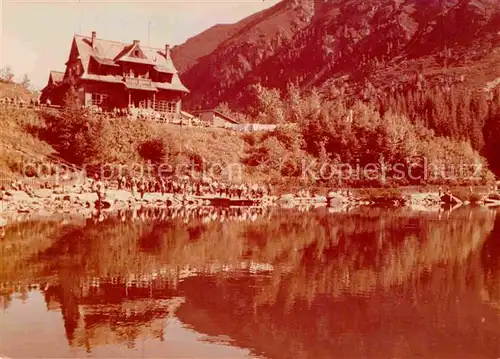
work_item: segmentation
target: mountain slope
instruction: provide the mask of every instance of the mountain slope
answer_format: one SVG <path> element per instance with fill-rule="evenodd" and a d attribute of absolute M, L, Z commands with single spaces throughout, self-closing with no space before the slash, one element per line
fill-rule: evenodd
<path fill-rule="evenodd" d="M 500 3 L 496 0 L 369 0 L 361 2 L 356 0 L 285 0 L 275 6 L 232 25 L 216 26 L 174 48 L 173 56 L 181 71 L 183 80 L 192 91 L 187 103 L 190 107 L 213 106 L 226 100 L 233 106 L 246 106 L 245 92 L 249 84 L 260 82 L 265 86 L 284 89 L 289 82 L 296 82 L 301 88 L 320 87 L 326 92 L 341 87 L 353 94 L 361 94 L 368 86 L 372 89 L 383 90 L 415 80 L 419 76 L 432 83 L 464 82 L 473 89 L 482 89 L 500 76 Z"/>
<path fill-rule="evenodd" d="M 289 44 L 297 33 L 309 25 L 312 14 L 311 4 L 305 3 L 295 3 L 286 1 L 251 16 L 233 25 L 227 25 L 223 28 L 213 28 L 189 40 L 184 44 L 174 48 L 172 55 L 177 65 L 181 70 L 182 78 L 187 80 L 192 91 L 191 102 L 203 103 L 207 97 L 223 96 L 226 91 L 232 88 L 247 76 L 258 70 L 264 61 L 276 55 Z M 197 44 L 203 44 L 205 49 L 201 50 Z M 212 52 L 206 51 L 215 46 Z"/>

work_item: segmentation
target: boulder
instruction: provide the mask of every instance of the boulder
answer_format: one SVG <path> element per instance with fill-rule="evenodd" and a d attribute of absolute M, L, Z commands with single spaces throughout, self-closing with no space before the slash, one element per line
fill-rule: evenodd
<path fill-rule="evenodd" d="M 116 201 L 126 201 L 131 199 L 133 194 L 129 191 L 125 190 L 108 190 L 106 193 L 106 198 L 112 199 Z"/>
<path fill-rule="evenodd" d="M 327 196 L 327 200 L 330 201 L 342 202 L 343 203 L 348 202 L 348 199 L 344 196 L 339 194 L 339 193 L 332 191 L 330 192 L 329 192 Z"/>
<path fill-rule="evenodd" d="M 100 200 L 95 201 L 95 207 L 99 209 L 105 209 L 112 208 L 116 200 L 105 197 L 107 198 L 104 198 L 99 201 Z"/>
<path fill-rule="evenodd" d="M 31 200 L 31 196 L 27 193 L 25 191 L 21 191 L 17 190 L 18 191 L 8 191 L 7 190 L 6 195 L 9 196 L 9 200 L 14 201 L 27 201 Z"/>
<path fill-rule="evenodd" d="M 129 206 L 127 205 L 129 205 L 127 201 L 123 201 L 119 200 L 121 201 L 117 201 L 114 203 L 114 207 L 118 209 L 124 208 Z"/>
<path fill-rule="evenodd" d="M 328 198 L 328 206 L 331 207 L 340 207 L 344 205 L 344 201 L 338 198 L 332 197 L 334 198 Z"/>
<path fill-rule="evenodd" d="M 84 193 L 80 194 L 75 194 L 74 196 L 83 202 L 95 202 L 98 198 L 97 194 L 95 193 Z"/>
<path fill-rule="evenodd" d="M 37 189 L 33 191 L 33 196 L 37 198 L 50 198 L 52 195 L 53 191 L 49 189 Z"/>

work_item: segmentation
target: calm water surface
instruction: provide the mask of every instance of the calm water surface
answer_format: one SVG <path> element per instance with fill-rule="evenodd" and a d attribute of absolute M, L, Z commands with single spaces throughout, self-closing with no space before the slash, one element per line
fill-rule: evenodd
<path fill-rule="evenodd" d="M 10 225 L 2 242 L 0 355 L 11 357 L 34 357 L 253 358 L 415 358 L 500 358 L 500 215 L 492 209 L 460 209 L 448 214 L 419 214 L 406 210 L 389 211 L 368 208 L 352 210 L 348 213 L 329 213 L 325 208 L 303 212 L 295 210 L 227 210 L 223 217 L 221 212 L 180 212 L 150 211 L 102 216 L 74 221 L 48 220 Z"/>

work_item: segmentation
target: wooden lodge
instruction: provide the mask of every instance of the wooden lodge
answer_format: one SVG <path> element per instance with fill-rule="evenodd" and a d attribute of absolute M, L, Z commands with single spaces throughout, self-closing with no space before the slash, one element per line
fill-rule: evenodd
<path fill-rule="evenodd" d="M 40 99 L 42 103 L 50 103 L 55 106 L 63 103 L 65 91 L 72 83 L 77 91 L 78 98 L 82 105 L 89 107 L 94 106 L 110 111 L 115 109 L 136 108 L 150 109 L 162 113 L 170 114 L 178 117 L 181 113 L 181 99 L 190 92 L 182 83 L 172 60 L 169 44 L 162 49 L 142 46 L 137 39 L 128 44 L 96 38 L 96 32 L 92 32 L 92 37 L 78 35 L 74 35 L 69 56 L 64 73 L 51 71 L 47 86 L 42 90 Z"/>

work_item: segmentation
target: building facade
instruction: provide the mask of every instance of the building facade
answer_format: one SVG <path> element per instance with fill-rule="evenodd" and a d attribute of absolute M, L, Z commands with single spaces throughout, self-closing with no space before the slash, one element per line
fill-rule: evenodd
<path fill-rule="evenodd" d="M 86 106 L 96 106 L 109 110 L 132 107 L 153 109 L 159 112 L 175 114 L 181 114 L 181 99 L 190 92 L 182 83 L 172 60 L 169 44 L 163 49 L 142 46 L 137 39 L 128 44 L 96 38 L 96 31 L 90 37 L 78 35 L 74 35 L 65 71 L 61 78 L 60 74 L 52 70 L 47 87 L 42 90 L 41 99 L 45 104 L 49 100 L 51 104 L 59 105 L 63 103 L 64 99 L 62 95 L 69 86 L 73 85 L 77 92 L 79 101 Z"/>

